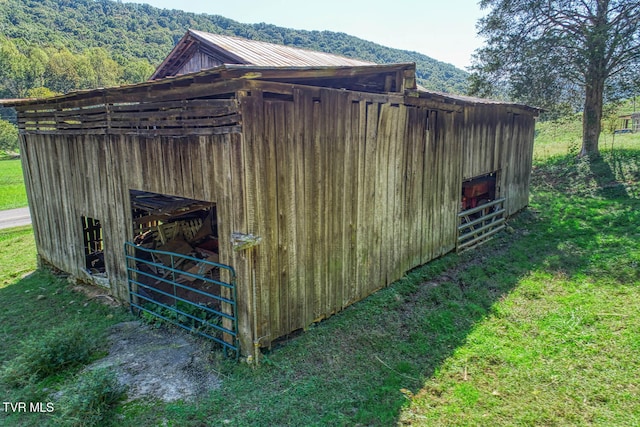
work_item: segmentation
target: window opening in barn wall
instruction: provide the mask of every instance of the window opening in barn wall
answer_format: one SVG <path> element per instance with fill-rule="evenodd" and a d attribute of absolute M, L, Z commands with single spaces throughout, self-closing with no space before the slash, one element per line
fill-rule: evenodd
<path fill-rule="evenodd" d="M 215 203 L 156 193 L 134 190 L 130 190 L 134 240 L 125 244 L 131 308 L 139 314 L 165 320 L 218 342 L 227 349 L 238 352 L 236 335 L 235 274 L 233 268 L 219 263 L 220 258 L 217 207 Z"/>
<path fill-rule="evenodd" d="M 461 209 L 458 215 L 459 221 L 457 247 L 458 251 L 472 247 L 487 240 L 505 227 L 505 219 L 504 198 L 499 197 L 499 191 L 497 187 L 497 172 L 472 178 L 463 182 L 461 196 Z"/>
<path fill-rule="evenodd" d="M 81 217 L 83 232 L 83 241 L 85 252 L 85 269 L 92 275 L 101 275 L 105 274 L 104 250 L 103 241 L 103 232 L 101 224 L 99 220 L 92 218 L 83 216 Z"/>

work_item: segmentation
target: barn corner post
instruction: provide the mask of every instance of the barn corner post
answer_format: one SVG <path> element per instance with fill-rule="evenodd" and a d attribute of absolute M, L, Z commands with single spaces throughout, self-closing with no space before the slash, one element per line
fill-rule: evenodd
<path fill-rule="evenodd" d="M 257 246 L 262 239 L 258 236 L 250 234 L 234 233 L 234 264 L 238 267 L 235 286 L 237 290 L 236 306 L 238 342 L 241 356 L 245 357 L 249 364 L 260 365 L 260 339 L 257 335 L 257 321 L 258 299 L 256 283 L 256 270 L 255 266 Z"/>
<path fill-rule="evenodd" d="M 251 363 L 260 364 L 260 323 L 259 319 L 262 308 L 258 277 L 260 266 L 258 262 L 263 234 L 261 219 L 263 215 L 260 206 L 260 189 L 262 160 L 256 151 L 257 145 L 261 145 L 263 136 L 262 90 L 251 82 L 245 82 L 246 86 L 235 92 L 242 121 L 242 126 L 235 152 L 235 172 L 232 177 L 234 204 L 241 212 L 242 216 L 234 216 L 234 229 L 232 236 L 234 262 L 238 267 L 237 289 L 238 336 L 241 354 Z"/>
<path fill-rule="evenodd" d="M 20 160 L 22 169 L 26 192 L 32 227 L 34 231 L 34 236 L 36 244 L 37 253 L 36 254 L 37 268 L 41 269 L 45 266 L 45 262 L 38 249 L 41 245 L 39 242 L 41 235 L 37 232 L 38 228 L 39 220 L 33 208 L 34 204 L 33 200 L 35 191 L 33 179 L 34 173 L 32 166 L 33 159 L 31 157 L 30 151 L 26 136 L 23 129 L 19 129 Z"/>

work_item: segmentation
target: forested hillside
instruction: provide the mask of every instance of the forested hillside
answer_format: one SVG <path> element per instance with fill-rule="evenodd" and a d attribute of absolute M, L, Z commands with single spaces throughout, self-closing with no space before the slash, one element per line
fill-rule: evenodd
<path fill-rule="evenodd" d="M 143 81 L 169 52 L 189 28 L 210 32 L 243 37 L 333 53 L 380 63 L 399 62 L 417 62 L 419 83 L 429 89 L 464 94 L 467 86 L 467 73 L 461 70 L 418 53 L 392 49 L 342 33 L 296 30 L 265 24 L 243 24 L 217 15 L 197 14 L 156 8 L 144 5 L 104 0 L 0 0 L 0 22 L 2 50 L 0 54 L 0 76 L 4 81 L 9 77 L 19 82 L 0 83 L 0 96 L 26 96 L 36 88 L 44 87 L 55 92 L 63 92 L 73 89 Z M 20 62 L 28 65 L 13 64 L 6 66 L 7 61 Z"/>

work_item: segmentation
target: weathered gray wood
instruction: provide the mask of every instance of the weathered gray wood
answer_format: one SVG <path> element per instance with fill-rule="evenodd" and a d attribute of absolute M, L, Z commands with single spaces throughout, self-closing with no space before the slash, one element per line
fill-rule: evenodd
<path fill-rule="evenodd" d="M 496 173 L 507 216 L 527 205 L 534 123 L 531 111 L 494 104 L 468 103 L 434 95 L 426 98 L 342 90 L 304 84 L 275 81 L 233 79 L 243 74 L 240 70 L 228 70 L 230 81 L 212 81 L 210 74 L 106 93 L 102 97 L 80 95 L 51 103 L 24 106 L 19 113 L 24 169 L 40 258 L 76 276 L 85 277 L 81 216 L 99 219 L 103 227 L 108 281 L 115 296 L 126 297 L 126 276 L 122 244 L 134 234 L 128 193 L 131 189 L 181 196 L 216 204 L 222 262 L 232 265 L 238 272 L 238 312 L 243 352 L 250 352 L 254 341 L 264 347 L 278 338 L 327 317 L 397 279 L 408 270 L 456 248 L 462 180 L 488 173 Z M 232 251 L 231 235 L 233 231 L 262 237 L 260 244 L 245 251 Z M 411 85 L 411 75 L 395 72 L 389 80 L 389 91 Z M 237 99 L 192 99 L 205 93 Z M 305 75 L 301 70 L 290 70 L 291 78 Z"/>

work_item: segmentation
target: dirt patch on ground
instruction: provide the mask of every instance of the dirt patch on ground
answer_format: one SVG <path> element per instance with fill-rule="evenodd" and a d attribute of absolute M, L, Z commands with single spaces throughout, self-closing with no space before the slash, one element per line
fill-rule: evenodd
<path fill-rule="evenodd" d="M 220 387 L 221 382 L 215 372 L 211 371 L 211 364 L 208 359 L 210 352 L 210 343 L 177 329 L 152 327 L 137 321 L 119 323 L 112 328 L 109 338 L 109 355 L 91 365 L 88 369 L 107 368 L 115 371 L 119 381 L 128 387 L 127 395 L 130 400 L 151 397 L 166 401 L 192 398 Z"/>

